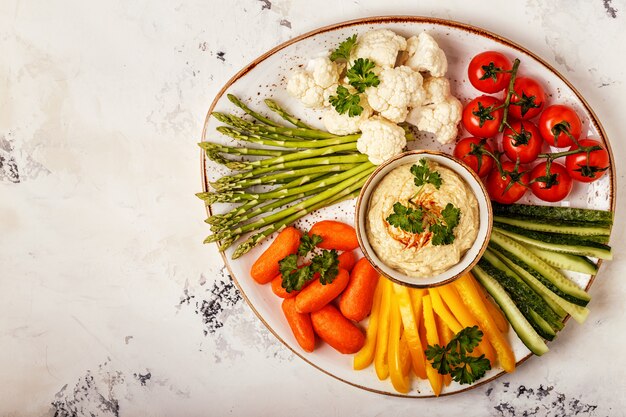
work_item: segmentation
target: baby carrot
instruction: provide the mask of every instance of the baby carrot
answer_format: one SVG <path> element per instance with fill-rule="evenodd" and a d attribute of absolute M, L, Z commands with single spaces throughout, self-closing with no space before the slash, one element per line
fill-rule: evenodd
<path fill-rule="evenodd" d="M 358 246 L 358 242 L 355 229 L 351 226 L 341 222 L 330 220 L 323 220 L 313 225 L 309 232 L 310 235 L 319 235 L 323 240 L 317 246 L 323 249 L 333 249 L 346 251 L 355 250 Z"/>
<path fill-rule="evenodd" d="M 372 307 L 374 292 L 379 279 L 379 274 L 370 264 L 366 258 L 361 258 L 356 264 L 350 275 L 350 280 L 342 295 L 339 303 L 339 307 L 343 315 L 347 318 L 357 322 L 362 320 L 369 315 Z"/>
<path fill-rule="evenodd" d="M 296 253 L 300 242 L 300 232 L 293 227 L 287 227 L 279 233 L 279 234 L 269 247 L 265 250 L 252 266 L 250 274 L 254 280 L 260 284 L 266 284 L 279 274 L 279 261 L 289 255 Z"/>
<path fill-rule="evenodd" d="M 295 299 L 291 298 L 286 298 L 282 304 L 282 310 L 295 337 L 299 345 L 307 352 L 312 352 L 315 347 L 315 335 L 310 315 L 306 314 L 298 313 L 295 308 Z"/>
<path fill-rule="evenodd" d="M 324 285 L 317 279 L 307 286 L 295 297 L 296 301 L 296 311 L 303 313 L 309 313 L 319 310 L 341 294 L 348 284 L 350 277 L 349 273 L 344 269 L 339 269 L 339 272 L 332 282 Z"/>
<path fill-rule="evenodd" d="M 351 272 L 355 265 L 357 261 L 356 256 L 353 251 L 347 251 L 338 256 L 339 265 L 339 269 L 340 268 L 346 269 L 349 272 Z"/>
<path fill-rule="evenodd" d="M 350 354 L 358 352 L 363 346 L 365 342 L 365 337 L 360 329 L 350 321 L 343 316 L 334 306 L 328 304 L 319 310 L 311 313 L 311 319 L 314 331 L 318 336 L 332 347 L 338 351 L 345 354 Z"/>

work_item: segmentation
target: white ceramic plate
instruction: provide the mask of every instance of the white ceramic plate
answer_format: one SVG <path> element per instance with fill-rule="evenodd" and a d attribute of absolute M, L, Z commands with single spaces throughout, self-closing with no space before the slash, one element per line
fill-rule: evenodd
<path fill-rule="evenodd" d="M 474 89 L 466 78 L 466 67 L 474 55 L 485 50 L 498 50 L 512 59 L 516 57 L 521 59 L 520 75 L 531 76 L 541 81 L 548 95 L 548 103 L 563 103 L 573 106 L 583 121 L 583 135 L 603 141 L 610 148 L 602 127 L 591 109 L 576 90 L 548 64 L 532 53 L 508 40 L 478 28 L 455 22 L 430 18 L 407 16 L 391 16 L 361 19 L 317 29 L 280 45 L 258 58 L 229 80 L 211 104 L 204 127 L 203 139 L 236 145 L 234 141 L 219 134 L 214 129 L 221 124 L 209 116 L 212 111 L 231 112 L 238 110 L 226 99 L 226 93 L 235 94 L 254 108 L 266 114 L 263 99 L 271 97 L 308 123 L 321 127 L 318 112 L 304 109 L 298 101 L 289 97 L 285 90 L 286 79 L 292 71 L 312 58 L 336 47 L 338 43 L 353 34 L 373 29 L 387 28 L 407 37 L 426 31 L 434 37 L 447 55 L 449 66 L 447 77 L 451 80 L 453 94 L 465 103 L 481 93 Z M 389 380 L 379 381 L 372 367 L 357 372 L 352 369 L 353 355 L 342 355 L 323 343 L 312 353 L 304 352 L 296 342 L 281 311 L 279 299 L 272 293 L 270 285 L 260 286 L 249 277 L 250 266 L 272 239 L 268 240 L 235 262 L 230 259 L 234 246 L 224 254 L 224 260 L 232 276 L 249 305 L 272 333 L 288 347 L 307 362 L 328 374 L 345 382 L 364 389 L 390 395 L 400 395 L 393 388 Z M 570 198 L 556 205 L 613 210 L 615 182 L 613 172 L 609 171 L 602 179 L 589 185 L 576 184 Z M 333 219 L 353 224 L 355 203 L 351 200 L 309 215 L 295 226 L 305 231 L 318 220 Z M 225 168 L 205 160 L 203 154 L 201 166 L 204 191 L 208 189 L 208 182 L 228 173 Z M 423 135 L 410 145 L 409 149 L 432 149 L 451 153 L 453 145 L 440 145 L 429 135 Z M 441 395 L 461 392 L 483 384 L 501 375 L 502 371 L 496 366 L 478 383 L 468 387 L 452 383 Z M 519 364 L 531 355 L 511 329 L 509 337 Z M 428 397 L 433 395 L 427 381 L 417 381 L 413 378 L 413 388 L 407 396 L 416 397 Z M 592 276 L 576 273 L 568 275 L 583 287 L 588 288 L 594 280 Z M 222 213 L 229 209 L 227 204 L 212 206 L 213 213 Z M 525 197 L 525 203 L 539 203 L 531 197 Z M 550 360 L 550 352 L 540 360 Z M 459 137 L 468 136 L 465 131 Z M 553 343 L 559 343 L 558 336 Z"/>

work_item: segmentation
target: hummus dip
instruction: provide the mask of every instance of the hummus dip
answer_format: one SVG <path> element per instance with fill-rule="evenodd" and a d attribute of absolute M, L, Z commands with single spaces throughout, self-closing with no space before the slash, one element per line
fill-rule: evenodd
<path fill-rule="evenodd" d="M 371 195 L 366 223 L 366 231 L 369 242 L 380 260 L 389 266 L 411 277 L 431 277 L 444 272 L 458 263 L 463 255 L 473 244 L 477 236 L 479 225 L 478 203 L 474 194 L 462 178 L 453 171 L 433 161 L 428 161 L 429 170 L 439 172 L 442 182 L 438 190 L 431 184 L 425 184 L 417 198 L 412 201 L 438 214 L 449 203 L 460 209 L 460 221 L 453 231 L 455 238 L 452 244 L 432 246 L 432 234 L 428 229 L 417 235 L 389 225 L 386 219 L 393 211 L 393 206 L 397 201 L 406 206 L 412 206 L 408 202 L 416 193 L 418 189 L 414 182 L 415 177 L 410 171 L 412 163 L 403 165 L 389 172 L 380 182 Z"/>

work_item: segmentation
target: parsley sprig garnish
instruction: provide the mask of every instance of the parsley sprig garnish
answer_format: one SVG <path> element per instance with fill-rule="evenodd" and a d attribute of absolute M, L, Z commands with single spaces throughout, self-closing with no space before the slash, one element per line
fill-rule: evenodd
<path fill-rule="evenodd" d="M 426 184 L 431 184 L 437 189 L 439 189 L 442 183 L 442 179 L 438 171 L 431 171 L 427 164 L 427 160 L 423 157 L 418 163 L 411 166 L 410 171 L 414 176 L 414 182 L 416 186 L 420 187 Z"/>
<path fill-rule="evenodd" d="M 461 384 L 470 384 L 484 376 L 487 370 L 491 369 L 491 364 L 484 354 L 477 357 L 469 355 L 478 345 L 482 339 L 484 333 L 476 326 L 465 328 L 456 334 L 444 348 L 437 344 L 433 346 L 429 345 L 425 351 L 427 359 L 431 362 L 432 366 L 442 375 L 450 374 L 455 381 Z"/>
<path fill-rule="evenodd" d="M 301 290 L 307 282 L 313 279 L 317 273 L 321 283 L 325 285 L 333 282 L 339 271 L 338 251 L 334 250 L 323 250 L 312 258 L 310 264 L 298 266 L 298 256 L 305 256 L 316 249 L 317 245 L 322 242 L 322 238 L 318 235 L 311 235 L 305 234 L 301 239 L 297 254 L 290 255 L 279 261 L 279 269 L 282 279 L 282 287 L 288 292 Z"/>
<path fill-rule="evenodd" d="M 393 206 L 393 213 L 388 216 L 386 220 L 390 225 L 401 229 L 410 233 L 421 233 L 424 231 L 423 222 L 424 213 L 420 207 L 414 209 L 406 206 L 397 201 Z"/>
<path fill-rule="evenodd" d="M 380 80 L 376 74 L 372 71 L 375 66 L 374 62 L 368 59 L 358 58 L 354 62 L 351 68 L 347 69 L 346 75 L 350 83 L 358 92 L 363 93 L 367 87 L 378 87 Z"/>
<path fill-rule="evenodd" d="M 434 224 L 430 225 L 429 230 L 433 233 L 432 242 L 433 246 L 445 245 L 453 243 L 455 238 L 453 231 L 458 224 L 460 219 L 460 209 L 455 207 L 452 203 L 448 203 L 441 213 L 443 221 L 439 220 Z"/>
<path fill-rule="evenodd" d="M 359 93 L 351 94 L 345 86 L 337 86 L 336 95 L 330 96 L 329 99 L 330 104 L 334 107 L 339 114 L 343 114 L 348 113 L 349 117 L 357 116 L 361 114 L 364 108 L 360 104 L 360 97 Z"/>
<path fill-rule="evenodd" d="M 340 43 L 337 49 L 331 53 L 330 58 L 331 61 L 344 60 L 349 62 L 350 54 L 352 49 L 356 43 L 357 39 L 357 34 L 347 38 L 347 39 Z"/>

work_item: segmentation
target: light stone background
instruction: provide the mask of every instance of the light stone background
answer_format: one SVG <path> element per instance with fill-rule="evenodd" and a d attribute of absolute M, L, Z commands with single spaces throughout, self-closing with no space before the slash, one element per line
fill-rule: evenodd
<path fill-rule="evenodd" d="M 626 0 L 540 1 L 212 0 L 164 1 L 0 0 L 0 245 L 0 415 L 11 416 L 317 416 L 381 415 L 478 416 L 615 416 L 626 415 L 625 325 L 626 261 L 621 245 L 624 240 L 623 195 L 618 195 L 618 215 L 612 241 L 616 249 L 615 261 L 605 264 L 592 289 L 591 316 L 583 326 L 568 324 L 544 358 L 530 360 L 513 374 L 462 395 L 433 400 L 409 400 L 385 397 L 362 391 L 328 377 L 295 357 L 269 334 L 243 302 L 223 268 L 215 246 L 200 244 L 206 233 L 203 205 L 192 195 L 200 189 L 197 143 L 209 103 L 223 83 L 249 61 L 277 44 L 319 26 L 358 17 L 388 14 L 410 14 L 448 18 L 484 27 L 526 46 L 561 70 L 585 96 L 603 122 L 616 154 L 618 182 L 623 186 L 625 84 Z"/>

